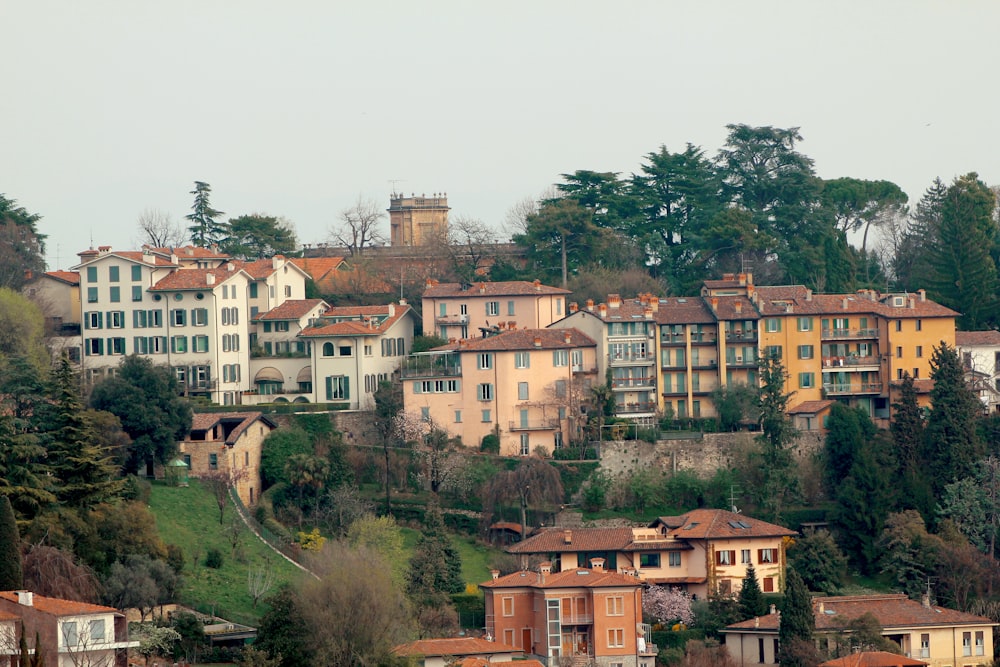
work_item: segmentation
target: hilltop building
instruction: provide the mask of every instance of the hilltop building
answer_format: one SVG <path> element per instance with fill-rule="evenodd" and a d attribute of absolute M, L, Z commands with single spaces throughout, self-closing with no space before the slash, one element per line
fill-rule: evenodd
<path fill-rule="evenodd" d="M 448 231 L 448 206 L 446 193 L 435 193 L 430 197 L 423 195 L 406 197 L 402 194 L 394 193 L 390 199 L 389 215 L 390 219 L 390 242 L 392 246 L 415 246 L 424 245 L 434 240 L 446 239 Z"/>

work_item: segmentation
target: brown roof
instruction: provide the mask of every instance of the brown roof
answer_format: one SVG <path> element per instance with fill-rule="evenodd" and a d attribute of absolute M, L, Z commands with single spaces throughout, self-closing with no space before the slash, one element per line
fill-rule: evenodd
<path fill-rule="evenodd" d="M 788 410 L 788 414 L 816 414 L 831 406 L 835 401 L 827 399 L 825 400 L 818 400 L 804 401 L 794 406 Z"/>
<path fill-rule="evenodd" d="M 715 317 L 720 320 L 726 321 L 757 320 L 761 317 L 754 305 L 747 297 L 741 296 L 720 296 L 716 297 L 704 297 L 708 303 L 710 308 L 713 301 L 716 301 L 716 306 L 712 311 Z"/>
<path fill-rule="evenodd" d="M 497 665 L 510 665 L 510 667 L 546 667 L 540 662 L 533 659 L 523 660 L 519 660 L 509 663 L 495 663 L 487 659 L 475 657 L 469 657 L 463 659 L 457 663 L 456 667 L 494 667 Z"/>
<path fill-rule="evenodd" d="M 611 571 L 585 568 L 573 568 L 559 572 L 543 575 L 539 572 L 529 571 L 517 572 L 488 581 L 480 584 L 480 588 L 519 588 L 526 587 L 542 589 L 624 587 L 638 587 L 642 585 L 642 581 L 636 577 Z"/>
<path fill-rule="evenodd" d="M 110 607 L 49 597 L 33 594 L 32 606 L 42 612 L 57 616 L 64 616 L 80 614 L 89 614 L 108 613 L 121 614 L 118 610 Z M 16 591 L 0 591 L 0 598 L 18 604 L 18 596 Z"/>
<path fill-rule="evenodd" d="M 747 516 L 720 509 L 696 509 L 682 515 L 661 517 L 650 523 L 650 527 L 665 526 L 667 536 L 677 539 L 721 539 L 751 537 L 772 537 L 797 535 L 796 531 Z"/>
<path fill-rule="evenodd" d="M 242 271 L 234 266 L 231 271 L 225 265 L 215 268 L 191 268 L 174 271 L 161 279 L 148 290 L 152 291 L 166 291 L 212 289 L 238 274 Z M 209 283 L 208 275 L 213 277 L 213 283 Z"/>
<path fill-rule="evenodd" d="M 701 297 L 672 297 L 659 299 L 657 310 L 653 318 L 660 324 L 683 324 L 714 323 L 716 319 L 708 306 Z"/>
<path fill-rule="evenodd" d="M 434 349 L 438 351 L 498 351 L 544 349 L 564 349 L 584 347 L 596 347 L 596 342 L 575 328 L 566 329 L 527 329 L 503 331 L 495 335 L 458 341 Z M 537 338 L 540 344 L 534 343 Z"/>
<path fill-rule="evenodd" d="M 624 551 L 632 541 L 632 528 L 578 528 L 572 529 L 546 528 L 524 540 L 509 546 L 506 550 L 510 553 L 544 553 L 590 551 Z M 570 543 L 566 542 L 567 532 L 569 533 Z"/>
<path fill-rule="evenodd" d="M 813 608 L 817 632 L 843 630 L 844 622 L 855 619 L 867 613 L 873 614 L 885 631 L 897 628 L 984 625 L 993 626 L 998 625 L 988 618 L 942 607 L 924 604 L 910 599 L 904 594 L 887 594 L 883 595 L 820 597 L 813 598 Z M 770 614 L 757 618 L 727 626 L 727 630 L 763 630 L 776 633 L 778 626 L 779 614 Z"/>
<path fill-rule="evenodd" d="M 519 281 L 503 281 L 499 282 L 477 282 L 470 285 L 466 284 L 465 289 L 461 283 L 441 283 L 429 285 L 425 288 L 424 298 L 457 298 L 474 296 L 502 296 L 571 294 L 570 290 L 544 285 L 539 282 Z"/>
<path fill-rule="evenodd" d="M 354 319 L 330 323 L 317 322 L 314 326 L 305 328 L 299 335 L 305 337 L 356 336 L 372 336 L 381 335 L 412 310 L 409 305 L 391 304 L 378 306 L 357 306 L 331 307 L 324 313 L 322 317 L 350 317 Z M 377 326 L 369 325 L 373 317 L 383 318 Z M 389 316 L 391 306 L 394 311 L 395 315 Z"/>
<path fill-rule="evenodd" d="M 46 272 L 44 275 L 68 284 L 75 285 L 80 285 L 80 273 L 75 271 L 56 270 L 54 271 Z"/>
<path fill-rule="evenodd" d="M 297 320 L 307 314 L 319 305 L 328 305 L 321 299 L 310 299 L 298 300 L 288 299 L 280 305 L 266 312 L 259 315 L 256 319 L 260 321 L 289 320 Z"/>
<path fill-rule="evenodd" d="M 394 647 L 393 652 L 400 656 L 422 656 L 426 657 L 439 656 L 457 656 L 503 653 L 524 653 L 521 649 L 496 641 L 489 641 L 482 638 L 470 637 L 462 638 L 433 638 L 417 640 L 412 642 Z"/>
<path fill-rule="evenodd" d="M 290 261 L 310 276 L 317 283 L 329 272 L 337 269 L 345 260 L 343 257 L 316 257 L 314 258 L 292 258 Z"/>
<path fill-rule="evenodd" d="M 979 331 L 971 332 L 955 331 L 955 338 L 956 346 L 962 347 L 967 346 L 1000 346 L 1000 331 L 992 330 L 987 331 Z"/>
<path fill-rule="evenodd" d="M 912 667 L 929 665 L 929 663 L 900 655 L 881 651 L 866 651 L 845 656 L 820 663 L 819 667 Z"/>
<path fill-rule="evenodd" d="M 259 412 L 221 412 L 219 413 L 194 413 L 192 420 L 191 432 L 200 431 L 208 431 L 221 422 L 238 423 L 237 427 L 231 430 L 226 440 L 226 444 L 234 444 L 243 433 L 255 422 L 259 420 L 269 425 L 272 429 L 276 428 L 276 424 Z"/>
<path fill-rule="evenodd" d="M 140 251 L 109 251 L 105 252 L 91 249 L 77 254 L 81 259 L 81 265 L 97 259 L 102 259 L 106 257 L 116 257 L 143 264 L 163 267 L 178 266 L 172 263 L 169 259 L 169 255 L 165 257 L 153 254 L 146 254 Z"/>

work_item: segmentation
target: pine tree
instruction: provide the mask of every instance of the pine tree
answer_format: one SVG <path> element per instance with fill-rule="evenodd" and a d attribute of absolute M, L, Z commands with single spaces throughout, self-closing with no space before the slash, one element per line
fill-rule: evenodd
<path fill-rule="evenodd" d="M 755 569 L 751 563 L 747 568 L 738 597 L 741 620 L 749 619 L 764 615 L 767 610 L 767 605 L 763 593 L 757 580 Z"/>
<path fill-rule="evenodd" d="M 807 663 L 801 660 L 799 650 L 802 644 L 811 643 L 815 627 L 815 621 L 811 597 L 802 579 L 795 570 L 788 570 L 785 597 L 782 605 L 778 636 L 779 640 L 779 664 L 783 667 L 809 667 Z"/>
<path fill-rule="evenodd" d="M 197 246 L 206 247 L 222 242 L 228 238 L 229 234 L 228 224 L 215 220 L 225 214 L 223 212 L 212 208 L 209 198 L 211 193 L 211 187 L 207 182 L 195 181 L 195 189 L 189 193 L 195 196 L 191 213 L 184 217 L 192 223 L 189 229 L 192 243 Z"/>
<path fill-rule="evenodd" d="M 963 367 L 955 349 L 944 343 L 935 347 L 931 359 L 931 378 L 934 382 L 931 397 L 932 410 L 928 419 L 923 446 L 923 463 L 935 495 L 939 497 L 945 485 L 972 474 L 974 463 L 986 454 L 977 429 L 978 418 L 982 412 L 982 405 L 965 383 Z"/>
<path fill-rule="evenodd" d="M 924 414 L 918 404 L 914 380 L 908 373 L 904 373 L 898 402 L 892 404 L 892 422 L 890 428 L 893 439 L 897 468 L 895 478 L 898 482 L 900 492 L 897 497 L 897 510 L 916 509 L 929 521 L 933 518 L 935 502 L 925 475 L 922 457 L 925 423 Z"/>
<path fill-rule="evenodd" d="M 903 237 L 900 250 L 894 260 L 894 271 L 900 288 L 914 290 L 927 286 L 921 283 L 931 274 L 929 254 L 932 239 L 940 225 L 942 204 L 948 188 L 940 178 L 936 178 L 917 204 Z"/>
<path fill-rule="evenodd" d="M 0 496 L 0 590 L 7 591 L 23 589 L 23 576 L 19 536 L 13 511 L 9 499 L 5 496 Z"/>
<path fill-rule="evenodd" d="M 441 510 L 436 501 L 432 501 L 425 514 L 424 527 L 419 541 L 411 558 L 408 576 L 407 593 L 417 604 L 424 604 L 437 600 L 446 600 L 447 595 L 461 592 L 465 589 L 461 573 L 461 559 L 446 530 Z"/>
<path fill-rule="evenodd" d="M 798 494 L 797 478 L 794 474 L 795 463 L 790 450 L 798 434 L 787 415 L 789 395 L 784 392 L 787 374 L 779 358 L 769 355 L 760 359 L 758 366 L 761 382 L 761 390 L 758 403 L 759 417 L 762 433 L 757 439 L 761 447 L 760 458 L 763 480 L 760 488 L 756 490 L 756 500 L 766 521 L 779 521 L 786 501 Z"/>

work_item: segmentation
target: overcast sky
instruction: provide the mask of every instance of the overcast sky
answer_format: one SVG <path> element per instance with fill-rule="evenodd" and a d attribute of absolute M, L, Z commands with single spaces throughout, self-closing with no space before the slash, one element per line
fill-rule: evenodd
<path fill-rule="evenodd" d="M 182 223 L 191 206 L 194 179 L 211 183 L 213 205 L 230 216 L 259 212 L 289 218 L 303 243 L 323 242 L 339 213 L 361 196 L 387 206 L 393 180 L 404 193 L 447 192 L 452 212 L 499 227 L 513 203 L 542 193 L 564 173 L 580 169 L 632 173 L 660 144 L 675 152 L 691 141 L 713 156 L 724 141 L 728 122 L 802 128 L 800 150 L 814 159 L 819 176 L 893 180 L 916 201 L 932 180 L 977 171 L 988 184 L 1000 184 L 999 2 L 874 2 L 650 1 L 488 2 L 175 0 L 1 0 L 0 5 L 0 192 L 42 217 L 49 269 L 68 268 L 90 244 L 132 248 L 137 240 L 136 219 L 145 208 L 165 211 Z"/>

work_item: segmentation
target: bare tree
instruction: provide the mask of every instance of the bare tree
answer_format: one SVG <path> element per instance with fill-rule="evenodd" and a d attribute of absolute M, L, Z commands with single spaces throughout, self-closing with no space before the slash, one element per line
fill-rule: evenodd
<path fill-rule="evenodd" d="M 265 558 L 263 562 L 255 566 L 252 565 L 248 570 L 248 592 L 252 598 L 253 608 L 255 608 L 261 599 L 266 596 L 273 586 L 276 579 L 274 570 L 269 558 Z"/>
<path fill-rule="evenodd" d="M 235 470 L 227 469 L 219 469 L 200 474 L 200 480 L 212 493 L 217 503 L 220 513 L 219 524 L 223 525 L 225 508 L 228 503 L 230 489 L 246 477 L 246 469 Z"/>
<path fill-rule="evenodd" d="M 82 602 L 97 603 L 100 599 L 100 584 L 95 574 L 91 569 L 77 561 L 73 554 L 51 546 L 38 544 L 31 547 L 23 557 L 24 587 L 41 595 Z"/>
<path fill-rule="evenodd" d="M 362 254 L 365 248 L 385 242 L 385 236 L 379 228 L 381 221 L 386 217 L 385 213 L 374 200 L 361 198 L 360 195 L 354 205 L 340 212 L 340 223 L 330 229 L 330 238 L 332 243 L 347 248 L 352 256 Z"/>
<path fill-rule="evenodd" d="M 483 507 L 484 520 L 492 516 L 497 506 L 506 502 L 516 502 L 520 510 L 522 541 L 527 535 L 527 511 L 528 507 L 538 509 L 557 506 L 563 502 L 564 491 L 558 470 L 542 459 L 532 456 L 523 459 L 514 470 L 508 470 L 497 473 L 484 490 Z"/>
<path fill-rule="evenodd" d="M 138 216 L 137 225 L 140 237 L 138 245 L 147 244 L 156 248 L 169 247 L 181 246 L 187 239 L 187 231 L 178 223 L 174 221 L 169 213 L 154 209 L 146 209 Z"/>

